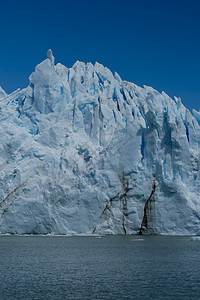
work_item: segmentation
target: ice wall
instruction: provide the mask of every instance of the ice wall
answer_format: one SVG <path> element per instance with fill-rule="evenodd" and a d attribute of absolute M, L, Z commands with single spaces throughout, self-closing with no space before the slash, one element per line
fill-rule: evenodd
<path fill-rule="evenodd" d="M 77 62 L 69 69 L 60 64 L 54 65 L 54 58 L 52 52 L 48 52 L 48 58 L 36 67 L 35 71 L 30 77 L 30 83 L 28 87 L 8 95 L 0 93 L 0 152 L 0 233 L 37 234 L 84 234 L 88 233 L 105 234 L 200 234 L 200 177 L 199 164 L 200 130 L 198 113 L 193 115 L 184 106 L 178 98 L 172 99 L 164 93 L 161 94 L 152 88 L 145 86 L 141 88 L 130 82 L 122 81 L 118 74 L 113 75 L 110 70 L 99 64 Z"/>

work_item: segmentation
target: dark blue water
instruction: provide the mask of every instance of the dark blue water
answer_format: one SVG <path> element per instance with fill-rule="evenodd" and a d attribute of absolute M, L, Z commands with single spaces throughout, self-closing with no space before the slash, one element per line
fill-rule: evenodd
<path fill-rule="evenodd" d="M 134 236 L 108 236 L 100 238 L 92 237 L 47 237 L 32 236 L 28 237 L 12 236 L 1 236 L 0 241 L 0 299 L 21 299 L 71 299 L 116 299 L 143 299 L 157 299 L 184 300 L 200 299 L 200 241 L 191 241 L 189 237 L 161 237 L 157 236 L 143 237 L 143 241 L 139 241 L 140 237 Z"/>

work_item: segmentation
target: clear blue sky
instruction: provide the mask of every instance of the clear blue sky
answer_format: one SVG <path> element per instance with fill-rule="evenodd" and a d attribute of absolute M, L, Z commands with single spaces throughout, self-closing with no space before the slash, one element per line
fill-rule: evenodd
<path fill-rule="evenodd" d="M 66 0 L 48 1 L 44 0 L 24 1 L 8 1 L 1 2 L 0 15 L 0 85 L 9 93 L 19 87 L 22 88 L 28 86 L 28 77 L 38 63 L 46 58 L 46 51 L 51 47 L 57 62 L 61 62 L 68 67 L 72 66 L 76 60 L 93 63 L 97 61 L 110 68 L 112 72 L 117 71 L 124 80 L 131 81 L 141 86 L 145 84 L 153 87 L 159 91 L 163 90 L 171 96 L 180 96 L 184 104 L 189 108 L 200 109 L 200 0 L 114 0 Z"/>

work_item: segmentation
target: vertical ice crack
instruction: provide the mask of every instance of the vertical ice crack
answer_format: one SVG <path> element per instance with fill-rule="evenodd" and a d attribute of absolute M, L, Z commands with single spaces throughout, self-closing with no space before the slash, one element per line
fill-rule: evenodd
<path fill-rule="evenodd" d="M 124 192 L 120 197 L 121 202 L 122 206 L 122 227 L 125 235 L 127 232 L 127 214 L 128 216 L 127 211 L 127 200 L 128 196 L 127 194 L 129 190 L 129 184 L 128 179 L 125 178 L 125 173 L 123 172 L 122 180 L 123 190 Z"/>
<path fill-rule="evenodd" d="M 143 129 L 142 134 L 141 149 L 141 153 L 142 157 L 141 161 L 145 160 L 144 159 L 145 151 L 145 129 Z"/>
<path fill-rule="evenodd" d="M 152 188 L 150 195 L 145 204 L 144 209 L 144 213 L 141 225 L 139 232 L 140 235 L 145 234 L 151 234 L 155 233 L 155 203 L 154 196 L 156 188 L 156 183 L 154 178 Z"/>
<path fill-rule="evenodd" d="M 107 221 L 110 219 L 119 221 L 119 224 L 122 229 L 124 234 L 127 234 L 128 216 L 128 210 L 127 206 L 128 202 L 128 193 L 132 188 L 129 187 L 129 182 L 124 172 L 123 171 L 121 179 L 122 185 L 122 190 L 113 197 L 109 199 L 106 203 L 104 208 L 99 218 L 100 220 Z M 113 205 L 115 201 L 115 208 L 116 210 L 116 205 L 118 206 L 120 215 L 120 221 L 117 216 L 117 219 L 116 217 L 115 210 L 113 210 Z M 92 233 L 94 233 L 100 228 L 103 223 L 99 223 L 101 224 L 96 225 L 92 231 Z"/>
<path fill-rule="evenodd" d="M 102 138 L 103 124 L 103 114 L 101 108 L 101 101 L 100 97 L 98 97 L 99 107 L 99 118 L 100 122 L 99 131 L 99 143 L 100 147 L 102 143 Z"/>

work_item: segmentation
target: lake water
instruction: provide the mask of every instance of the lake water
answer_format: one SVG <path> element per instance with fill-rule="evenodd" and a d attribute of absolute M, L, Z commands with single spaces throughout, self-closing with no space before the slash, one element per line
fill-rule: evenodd
<path fill-rule="evenodd" d="M 95 237 L 61 237 L 39 236 L 0 236 L 0 299 L 26 300 L 33 299 L 39 300 L 60 299 L 93 299 L 120 299 L 154 300 L 177 299 L 186 300 L 200 299 L 200 241 L 191 241 L 189 237 L 144 236 L 141 241 L 141 236 L 107 236 L 99 238 Z"/>

